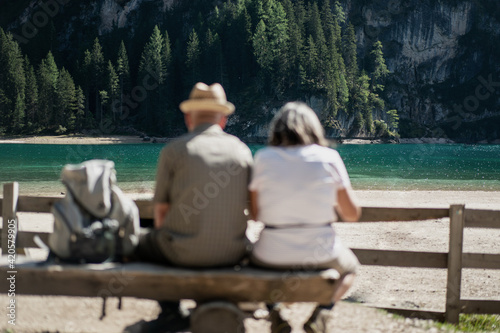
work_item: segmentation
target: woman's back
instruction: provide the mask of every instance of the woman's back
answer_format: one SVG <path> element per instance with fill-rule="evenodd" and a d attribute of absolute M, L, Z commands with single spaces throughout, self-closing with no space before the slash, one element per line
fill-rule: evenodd
<path fill-rule="evenodd" d="M 336 201 L 337 189 L 350 186 L 349 178 L 339 154 L 333 149 L 313 144 L 305 146 L 273 147 L 264 148 L 256 154 L 255 161 L 254 177 L 250 186 L 250 190 L 258 190 L 259 219 L 269 226 L 292 226 L 314 224 L 324 225 L 336 220 L 333 206 Z"/>

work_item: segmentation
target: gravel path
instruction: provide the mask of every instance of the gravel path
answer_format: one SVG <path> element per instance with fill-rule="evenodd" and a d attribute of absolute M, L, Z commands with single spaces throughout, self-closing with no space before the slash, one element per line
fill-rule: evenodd
<path fill-rule="evenodd" d="M 444 311 L 446 275 L 444 270 L 365 266 L 360 269 L 355 285 L 346 296 L 346 300 L 335 305 L 330 332 L 410 333 L 429 332 L 443 332 L 432 326 L 431 321 L 400 318 L 376 309 L 372 306 L 390 306 L 439 311 Z M 117 309 L 117 300 L 111 298 L 107 303 L 107 316 L 99 321 L 103 301 L 93 298 L 21 296 L 17 297 L 17 326 L 7 324 L 4 305 L 0 327 L 0 332 L 122 332 L 125 327 L 143 319 L 148 320 L 154 319 L 160 310 L 155 301 L 124 298 L 122 310 Z M 350 247 L 404 250 L 439 251 L 446 252 L 448 244 L 448 221 L 444 219 L 412 223 L 336 224 L 336 229 L 345 243 Z M 404 192 L 358 191 L 357 195 L 361 204 L 365 206 L 410 206 L 445 207 L 451 203 L 467 203 L 467 207 L 495 209 L 500 209 L 500 192 Z M 494 299 L 500 300 L 500 270 L 463 270 L 462 298 Z M 490 230 L 466 230 L 464 242 L 464 252 L 477 252 L 500 253 L 500 229 Z M 284 310 L 283 316 L 289 319 L 295 333 L 303 332 L 302 324 L 313 309 L 313 304 L 292 304 Z M 38 230 L 50 230 L 51 215 L 33 214 L 22 214 L 20 218 L 23 229 Z M 269 332 L 269 323 L 264 320 L 247 319 L 244 324 L 248 333 L 260 333 Z M 8 304 L 8 297 L 4 293 L 0 297 L 0 304 Z M 39 251 L 30 253 L 35 256 L 44 256 Z M 37 221 L 32 225 L 23 221 Z"/>

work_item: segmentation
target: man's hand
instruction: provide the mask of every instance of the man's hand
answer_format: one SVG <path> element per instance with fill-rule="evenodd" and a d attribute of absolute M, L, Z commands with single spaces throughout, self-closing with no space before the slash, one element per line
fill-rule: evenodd
<path fill-rule="evenodd" d="M 250 215 L 253 220 L 257 221 L 258 217 L 258 205 L 257 203 L 258 199 L 258 195 L 256 191 L 250 191 L 250 196 L 249 194 L 250 202 Z"/>
<path fill-rule="evenodd" d="M 163 225 L 166 216 L 169 210 L 169 204 L 167 203 L 155 203 L 154 206 L 154 228 L 156 229 L 160 229 Z"/>

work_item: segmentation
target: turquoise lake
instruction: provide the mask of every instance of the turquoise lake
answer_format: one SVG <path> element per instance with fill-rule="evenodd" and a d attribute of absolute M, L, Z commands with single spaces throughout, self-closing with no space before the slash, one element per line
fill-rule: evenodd
<path fill-rule="evenodd" d="M 336 147 L 343 159 L 349 172 L 354 189 L 391 190 L 469 190 L 500 191 L 500 145 L 419 144 L 384 144 L 350 145 L 345 144 Z M 124 191 L 149 193 L 153 190 L 157 159 L 163 144 L 74 145 L 0 144 L 0 183 L 19 181 L 21 193 L 59 194 L 64 189 L 59 180 L 61 168 L 68 163 L 77 163 L 94 158 L 114 160 L 116 166 L 118 184 Z M 249 145 L 253 152 L 264 146 L 258 145 Z"/>

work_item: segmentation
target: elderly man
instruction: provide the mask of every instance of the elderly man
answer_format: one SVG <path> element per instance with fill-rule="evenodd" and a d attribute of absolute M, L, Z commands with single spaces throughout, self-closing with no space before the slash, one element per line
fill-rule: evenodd
<path fill-rule="evenodd" d="M 137 251 L 139 257 L 143 260 L 179 266 L 196 267 L 208 267 L 232 265 L 238 263 L 246 253 L 248 244 L 245 234 L 247 223 L 247 217 L 243 211 L 247 208 L 248 196 L 247 190 L 253 161 L 251 152 L 248 147 L 237 138 L 224 132 L 227 116 L 234 112 L 234 105 L 226 100 L 225 92 L 220 84 L 207 85 L 203 83 L 197 83 L 192 90 L 188 99 L 180 104 L 189 133 L 169 142 L 162 151 L 157 168 L 156 186 L 154 198 L 154 230 L 141 237 Z M 142 331 L 157 331 L 181 329 L 188 324 L 186 318 L 179 316 L 179 302 L 160 302 L 162 313 L 157 320 L 147 323 Z"/>

